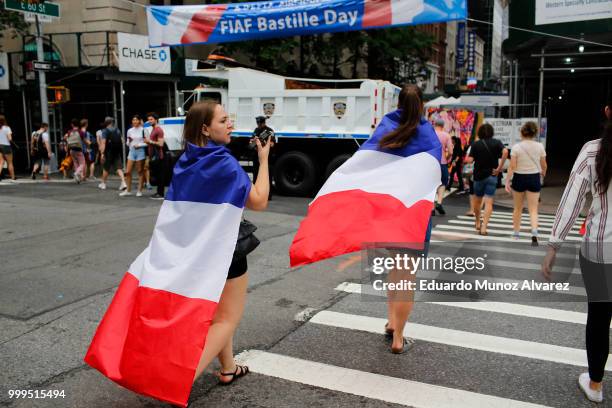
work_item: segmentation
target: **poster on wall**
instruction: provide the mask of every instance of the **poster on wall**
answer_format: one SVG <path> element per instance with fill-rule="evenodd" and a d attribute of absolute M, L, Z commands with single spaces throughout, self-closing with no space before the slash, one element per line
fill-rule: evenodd
<path fill-rule="evenodd" d="M 507 147 L 511 148 L 516 144 L 521 141 L 520 134 L 520 130 L 524 124 L 530 121 L 537 123 L 537 118 L 504 119 L 500 118 L 487 118 L 484 122 L 491 124 L 494 128 L 494 137 L 500 140 Z M 547 122 L 546 118 L 542 118 L 540 131 L 539 132 L 539 141 L 546 146 Z"/>
<path fill-rule="evenodd" d="M 427 109 L 427 118 L 433 125 L 437 119 L 441 118 L 445 123 L 444 130 L 452 136 L 456 136 L 460 137 L 462 146 L 468 145 L 475 125 L 477 113 L 471 110 L 458 108 L 454 109 L 440 108 L 432 107 Z"/>
<path fill-rule="evenodd" d="M 9 74 L 8 55 L 4 52 L 0 52 L 0 90 L 8 90 L 10 87 L 9 78 Z"/>
<path fill-rule="evenodd" d="M 535 21 L 536 25 L 550 24 L 571 22 L 612 18 L 612 0 L 573 1 L 561 0 L 536 0 L 536 10 Z"/>

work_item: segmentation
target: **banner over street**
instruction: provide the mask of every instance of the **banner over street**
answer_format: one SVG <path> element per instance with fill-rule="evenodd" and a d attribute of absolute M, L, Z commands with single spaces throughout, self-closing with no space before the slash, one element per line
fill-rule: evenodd
<path fill-rule="evenodd" d="M 431 23 L 467 19 L 466 0 L 277 0 L 247 3 L 183 6 L 147 6 L 147 15 L 150 46 L 172 46 L 205 43 L 218 43 L 314 34 Z"/>

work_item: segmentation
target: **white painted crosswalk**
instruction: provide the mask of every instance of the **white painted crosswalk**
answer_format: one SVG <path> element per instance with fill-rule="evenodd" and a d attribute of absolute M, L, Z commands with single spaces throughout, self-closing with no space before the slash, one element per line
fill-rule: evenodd
<path fill-rule="evenodd" d="M 494 211 L 489 222 L 487 231 L 488 235 L 484 236 L 480 235 L 474 228 L 474 217 L 462 215 L 450 218 L 436 224 L 432 231 L 432 240 L 472 240 L 506 242 L 530 242 L 531 238 L 531 228 L 528 214 L 522 214 L 521 221 L 521 227 L 519 239 L 513 239 L 513 217 L 511 212 L 507 211 Z M 538 214 L 539 222 L 538 228 L 539 236 L 539 240 L 544 241 L 549 240 L 555 216 L 547 214 Z M 584 220 L 584 217 L 578 217 L 567 238 L 567 242 L 580 242 L 582 238 L 579 233 L 580 228 Z"/>
<path fill-rule="evenodd" d="M 313 348 L 324 347 L 318 336 L 327 335 L 344 339 L 368 336 L 382 337 L 387 319 L 380 304 L 371 309 L 357 303 L 364 287 L 361 283 L 343 282 L 335 289 L 345 294 L 346 303 L 340 307 L 307 308 L 294 317 L 301 326 L 296 330 L 302 334 L 285 341 L 295 344 L 266 351 L 248 350 L 238 356 L 239 361 L 248 365 L 253 373 L 321 389 L 360 396 L 368 399 L 418 408 L 469 407 L 502 407 L 589 406 L 578 392 L 564 389 L 567 394 L 537 399 L 527 388 L 508 393 L 487 385 L 488 379 L 484 378 L 465 388 L 461 380 L 438 383 L 415 375 L 415 365 L 407 372 L 393 372 L 386 366 L 378 368 L 376 360 L 358 365 L 360 354 L 369 355 L 376 343 L 342 344 L 352 359 L 330 361 L 314 350 L 294 356 L 292 350 L 299 349 L 308 333 L 320 333 L 312 339 Z M 463 302 L 431 301 L 421 305 L 423 312 L 419 316 L 449 316 L 439 323 L 435 320 L 422 321 L 410 319 L 403 332 L 419 344 L 431 345 L 443 356 L 420 354 L 430 346 L 409 351 L 406 355 L 392 357 L 400 365 L 415 359 L 433 367 L 438 359 L 456 359 L 458 355 L 482 356 L 483 366 L 494 360 L 500 375 L 515 375 L 510 372 L 514 367 L 549 370 L 559 375 L 546 381 L 561 381 L 567 371 L 571 371 L 571 382 L 575 382 L 576 373 L 586 371 L 587 357 L 582 341 L 568 340 L 564 333 L 584 333 L 587 313 L 537 304 L 525 304 L 497 301 Z M 489 278 L 496 282 L 516 282 L 526 274 L 539 274 L 541 260 L 546 250 L 545 246 L 524 248 L 511 256 L 507 242 L 511 242 L 512 214 L 508 212 L 496 212 L 491 222 L 488 236 L 477 235 L 472 225 L 473 218 L 462 216 L 451 218 L 435 226 L 432 236 L 445 241 L 444 248 L 485 250 L 490 255 L 489 264 L 503 272 Z M 570 250 L 558 253 L 559 263 L 555 271 L 575 278 L 581 272 L 573 261 L 577 255 Z M 433 276 L 446 281 L 464 279 L 469 275 L 440 271 L 418 271 L 424 277 Z M 585 290 L 575 280 L 567 294 L 570 301 L 587 298 Z M 547 238 L 554 220 L 554 216 L 541 216 L 541 241 Z M 523 332 L 522 324 L 556 330 L 549 336 Z M 522 221 L 523 235 L 520 242 L 530 242 L 528 219 L 524 216 Z M 580 241 L 578 231 L 583 219 L 578 219 L 570 234 L 570 240 Z M 478 315 L 467 325 L 453 320 L 458 316 L 467 316 L 471 313 Z M 495 331 L 496 324 L 507 321 L 508 327 L 517 327 L 515 332 L 507 329 L 501 333 Z M 475 243 L 447 242 L 453 240 L 479 240 Z M 608 359 L 605 370 L 612 371 L 612 359 Z M 469 376 L 479 377 L 479 372 L 468 372 Z M 543 385 L 536 381 L 532 386 L 537 389 Z M 430 255 L 437 251 L 433 245 Z"/>

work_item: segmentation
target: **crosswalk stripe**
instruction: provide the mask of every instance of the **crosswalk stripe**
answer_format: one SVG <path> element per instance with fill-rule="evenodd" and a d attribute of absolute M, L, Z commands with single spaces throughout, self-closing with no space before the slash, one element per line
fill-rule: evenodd
<path fill-rule="evenodd" d="M 445 225 L 441 225 L 439 224 L 435 226 L 434 231 L 439 229 L 464 231 L 469 232 L 473 231 L 475 236 L 475 229 L 470 227 L 465 226 Z M 490 234 L 496 234 L 505 235 L 509 237 L 504 239 L 512 239 L 509 236 L 509 230 L 501 230 L 497 229 L 487 228 L 487 232 Z M 570 235 L 565 239 L 568 241 L 581 241 L 583 237 Z M 547 239 L 551 236 L 548 234 L 539 234 L 539 239 Z M 531 233 L 526 233 L 521 231 L 521 236 L 527 236 L 531 237 Z"/>
<path fill-rule="evenodd" d="M 540 405 L 478 393 L 434 385 L 331 365 L 258 350 L 250 350 L 239 354 L 235 359 L 242 364 L 247 364 L 252 372 L 321 388 L 356 395 L 372 399 L 418 408 L 488 408 L 493 406 L 508 408 L 528 408 L 545 407 Z"/>
<path fill-rule="evenodd" d="M 492 220 L 488 223 L 488 227 L 496 227 L 506 229 L 512 232 L 513 228 L 513 224 L 511 222 L 507 223 L 502 223 Z M 452 224 L 465 225 L 470 227 L 474 227 L 474 222 L 472 218 L 472 220 L 448 220 L 448 223 Z M 538 227 L 538 231 L 541 232 L 545 231 L 550 233 L 552 230 L 552 226 L 542 226 L 541 223 Z M 530 231 L 532 227 L 528 224 L 524 223 L 520 225 L 522 231 Z M 580 226 L 575 226 L 569 231 L 575 234 L 579 234 Z"/>
<path fill-rule="evenodd" d="M 534 318 L 585 325 L 587 317 L 586 313 L 577 312 L 558 309 L 518 304 L 501 302 L 424 302 L 427 303 L 451 307 L 481 311 L 499 313 Z M 349 282 L 344 282 L 336 287 L 336 290 L 341 291 L 346 293 L 361 294 L 361 284 Z"/>
<path fill-rule="evenodd" d="M 456 243 L 444 241 L 437 241 L 436 244 L 440 244 L 440 248 L 462 248 L 467 250 L 471 249 L 484 250 L 488 252 L 501 252 L 507 255 L 508 251 L 508 246 L 498 246 L 488 243 L 487 243 L 485 248 L 482 243 L 476 243 L 472 244 L 468 242 L 464 243 Z M 546 253 L 546 247 L 542 246 L 540 250 L 521 248 L 519 249 L 521 255 L 530 256 L 538 256 L 543 258 Z M 558 252 L 556 257 L 559 259 L 561 258 L 578 260 L 578 253 L 574 254 Z M 527 242 L 524 239 L 523 242 Z"/>
<path fill-rule="evenodd" d="M 502 222 L 507 224 L 512 225 L 512 218 L 498 217 L 491 217 L 490 220 L 492 222 Z M 541 220 L 541 218 L 538 222 L 540 226 L 547 226 L 552 227 L 555 221 L 549 220 Z M 455 217 L 460 220 L 464 220 L 474 222 L 475 218 L 470 216 L 462 215 Z M 521 226 L 522 225 L 530 226 L 530 222 L 529 219 L 522 218 L 521 222 Z M 581 222 L 576 222 L 574 226 L 581 226 Z"/>
<path fill-rule="evenodd" d="M 443 328 L 408 322 L 405 327 L 405 335 L 418 340 L 496 353 L 583 367 L 587 367 L 587 361 L 586 350 L 535 342 Z M 384 334 L 384 326 L 386 319 L 328 311 L 321 311 L 311 318 L 310 323 L 334 327 L 380 334 Z M 609 358 L 605 368 L 607 372 L 612 370 L 612 359 Z"/>
<path fill-rule="evenodd" d="M 503 217 L 507 218 L 512 219 L 514 213 L 510 212 L 504 212 L 494 211 L 491 216 L 494 217 Z M 544 214 L 538 214 L 538 218 L 540 219 L 554 221 L 556 217 L 556 215 Z M 529 220 L 529 215 L 525 213 L 522 213 L 522 219 L 525 220 Z M 582 216 L 578 216 L 577 218 L 577 222 L 582 221 L 586 218 Z"/>

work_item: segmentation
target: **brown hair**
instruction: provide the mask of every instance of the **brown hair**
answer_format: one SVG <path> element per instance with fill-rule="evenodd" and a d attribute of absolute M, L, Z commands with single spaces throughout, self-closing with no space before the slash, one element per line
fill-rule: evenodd
<path fill-rule="evenodd" d="M 5 126 L 7 124 L 6 119 L 4 115 L 0 115 L 0 126 Z"/>
<path fill-rule="evenodd" d="M 218 104 L 216 101 L 204 101 L 203 102 L 199 102 L 191 106 L 186 116 L 183 132 L 183 139 L 185 143 L 191 143 L 198 146 L 205 146 L 208 142 L 209 138 L 202 133 L 202 128 L 204 125 L 209 126 L 211 125 L 215 110 Z"/>
<path fill-rule="evenodd" d="M 536 123 L 532 121 L 528 121 L 530 122 L 527 122 L 522 126 L 520 131 L 522 136 L 528 138 L 532 138 L 536 136 L 538 132 L 538 127 Z"/>
<path fill-rule="evenodd" d="M 81 119 L 80 123 L 80 127 L 84 127 L 88 126 L 88 119 Z"/>
<path fill-rule="evenodd" d="M 413 84 L 408 84 L 403 87 L 400 93 L 398 107 L 401 109 L 400 124 L 395 130 L 382 137 L 379 143 L 380 148 L 388 149 L 401 148 L 407 145 L 411 139 L 416 133 L 417 128 L 423 115 L 422 90 L 417 86 Z"/>
<path fill-rule="evenodd" d="M 607 120 L 604 125 L 604 126 L 599 149 L 596 158 L 596 172 L 597 176 L 595 184 L 599 190 L 600 194 L 606 194 L 612 178 L 612 120 Z M 612 108 L 612 105 L 608 105 Z"/>
<path fill-rule="evenodd" d="M 480 140 L 481 139 L 489 139 L 493 137 L 494 135 L 494 129 L 492 125 L 488 123 L 483 123 L 479 128 L 477 133 Z"/>

